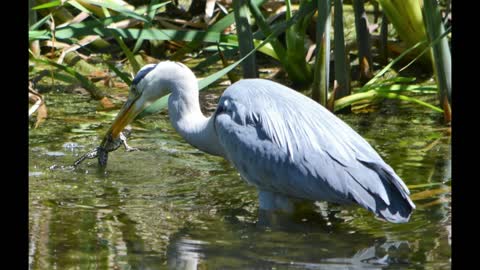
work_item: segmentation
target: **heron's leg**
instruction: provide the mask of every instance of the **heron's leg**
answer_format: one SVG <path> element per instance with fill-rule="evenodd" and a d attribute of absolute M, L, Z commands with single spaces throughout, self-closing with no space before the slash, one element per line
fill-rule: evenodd
<path fill-rule="evenodd" d="M 272 211 L 279 211 L 287 213 L 291 213 L 294 212 L 295 206 L 293 200 L 289 197 L 282 194 L 277 193 L 263 190 L 259 190 L 259 207 L 261 210 Z"/>
<path fill-rule="evenodd" d="M 295 210 L 295 206 L 294 199 L 284 195 L 277 193 L 263 190 L 259 190 L 259 219 L 257 223 L 258 226 L 281 227 L 287 227 L 291 226 L 293 214 Z"/>

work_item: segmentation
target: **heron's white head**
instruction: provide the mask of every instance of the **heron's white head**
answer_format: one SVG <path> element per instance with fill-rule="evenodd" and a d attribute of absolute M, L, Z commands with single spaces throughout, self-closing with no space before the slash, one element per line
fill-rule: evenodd
<path fill-rule="evenodd" d="M 192 71 L 186 66 L 178 62 L 167 61 L 156 64 L 148 64 L 141 68 L 133 80 L 131 85 L 128 99 L 121 109 L 108 131 L 112 138 L 117 138 L 119 134 L 128 124 L 134 120 L 136 116 L 152 103 L 173 91 L 180 91 L 190 89 L 198 89 L 196 78 Z"/>

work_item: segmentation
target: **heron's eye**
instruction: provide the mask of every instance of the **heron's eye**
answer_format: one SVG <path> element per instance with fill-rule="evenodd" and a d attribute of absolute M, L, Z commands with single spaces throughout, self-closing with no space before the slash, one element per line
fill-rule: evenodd
<path fill-rule="evenodd" d="M 130 91 L 134 96 L 138 96 L 140 95 L 140 91 L 138 89 L 136 85 L 132 84 L 130 90 Z"/>

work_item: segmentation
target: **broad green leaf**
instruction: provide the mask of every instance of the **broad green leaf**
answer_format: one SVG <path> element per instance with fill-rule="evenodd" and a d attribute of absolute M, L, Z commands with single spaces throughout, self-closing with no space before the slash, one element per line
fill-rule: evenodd
<path fill-rule="evenodd" d="M 102 37 L 107 37 L 112 36 L 112 32 L 117 33 L 120 37 L 134 40 L 139 38 L 149 40 L 170 40 L 185 41 L 200 40 L 206 42 L 211 42 L 216 43 L 220 41 L 220 33 L 189 30 L 175 30 L 153 29 L 128 29 L 106 28 L 102 25 L 91 26 L 84 23 L 80 23 L 76 24 L 73 24 L 56 30 L 56 39 L 70 39 L 70 38 L 88 35 L 98 35 Z"/>
<path fill-rule="evenodd" d="M 36 40 L 47 39 L 51 39 L 50 32 L 46 30 L 30 30 L 29 33 L 29 41 Z"/>

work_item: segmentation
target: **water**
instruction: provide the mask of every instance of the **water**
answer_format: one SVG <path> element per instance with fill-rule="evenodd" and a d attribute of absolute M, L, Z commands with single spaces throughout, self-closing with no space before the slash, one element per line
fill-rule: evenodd
<path fill-rule="evenodd" d="M 86 97 L 52 92 L 46 95 L 49 117 L 39 129 L 30 129 L 29 145 L 29 269 L 450 269 L 451 248 L 450 143 L 436 114 L 412 105 L 401 106 L 368 114 L 339 115 L 370 142 L 411 188 L 417 208 L 408 224 L 390 224 L 378 220 L 365 210 L 357 207 L 346 207 L 320 203 L 311 211 L 273 226 L 260 226 L 256 190 L 242 181 L 236 171 L 222 159 L 204 154 L 185 143 L 172 129 L 165 114 L 156 115 L 136 122 L 129 142 L 130 146 L 142 148 L 141 152 L 125 152 L 121 149 L 110 154 L 107 171 L 99 171 L 95 160 L 88 160 L 75 170 L 60 167 L 72 164 L 79 156 L 97 146 L 116 112 L 96 113 L 97 104 Z M 54 170 L 48 168 L 54 164 L 58 165 Z"/>

